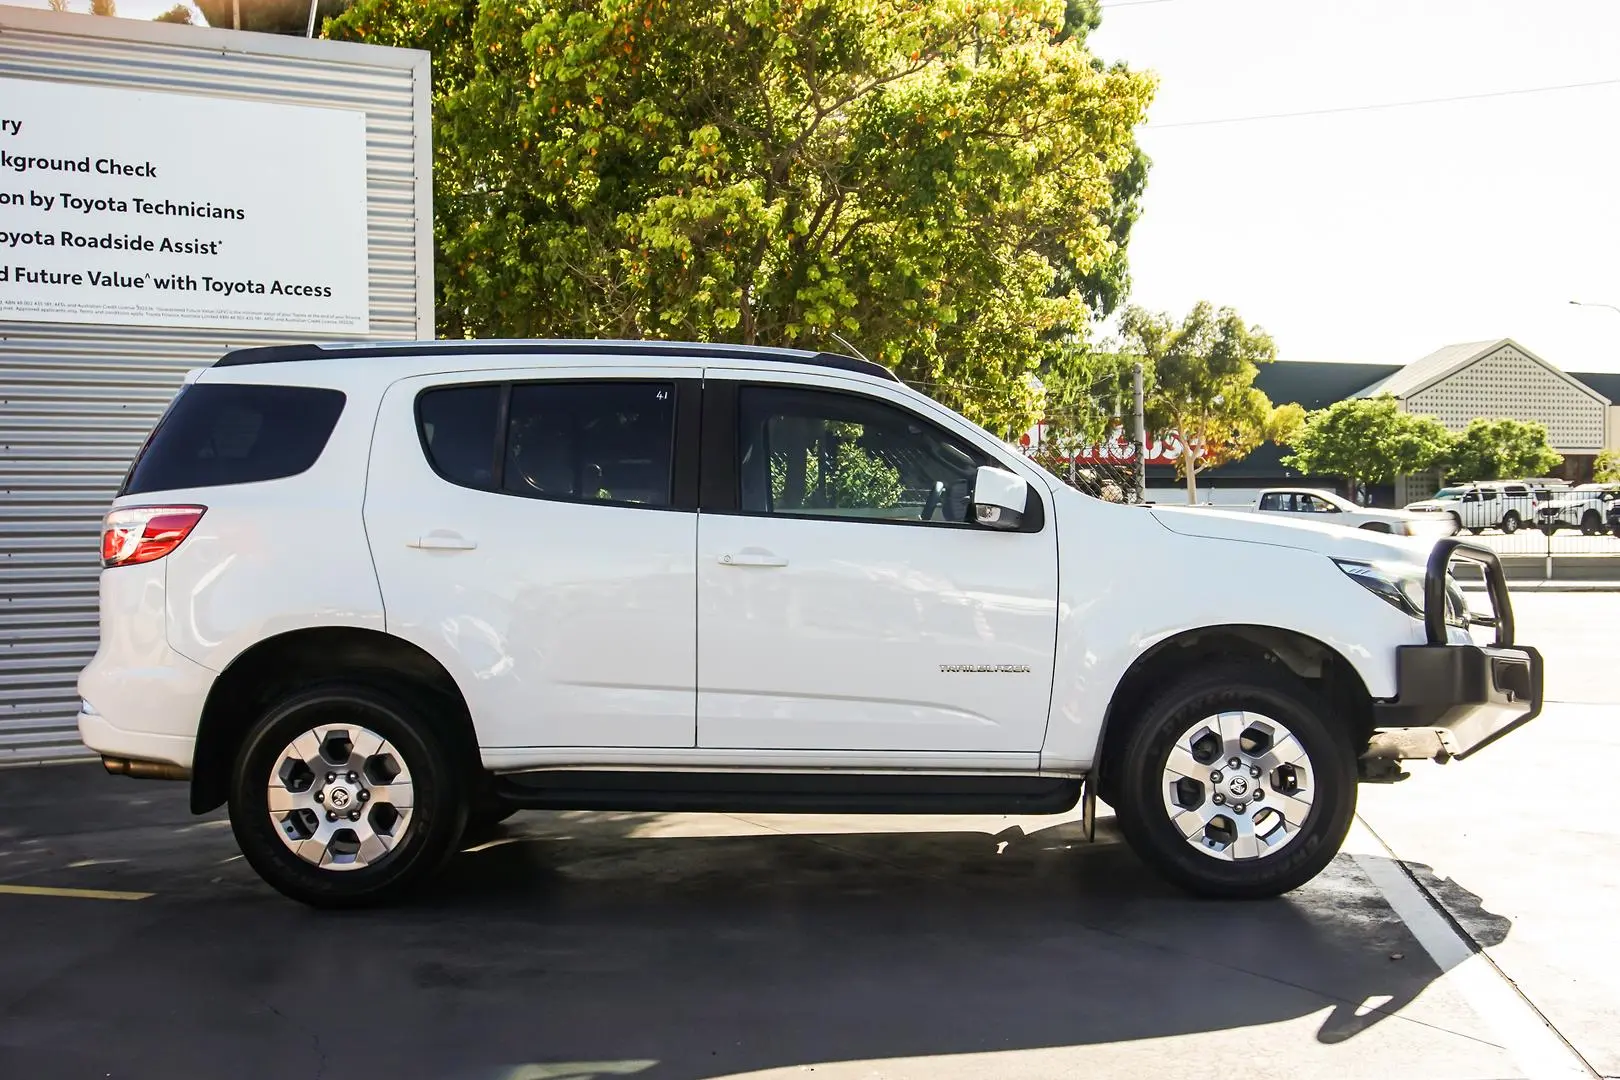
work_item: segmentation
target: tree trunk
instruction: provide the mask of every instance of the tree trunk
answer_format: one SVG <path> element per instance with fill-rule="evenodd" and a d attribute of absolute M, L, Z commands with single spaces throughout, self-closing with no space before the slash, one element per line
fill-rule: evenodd
<path fill-rule="evenodd" d="M 1196 478 L 1196 464 L 1190 448 L 1184 441 L 1183 448 L 1188 505 L 1195 505 L 1197 501 Z"/>

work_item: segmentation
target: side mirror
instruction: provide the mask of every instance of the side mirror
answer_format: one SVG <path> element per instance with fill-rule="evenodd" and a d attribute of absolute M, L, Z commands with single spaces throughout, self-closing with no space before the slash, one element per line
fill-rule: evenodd
<path fill-rule="evenodd" d="M 981 466 L 976 473 L 971 519 L 980 526 L 1002 530 L 1016 529 L 1022 524 L 1024 511 L 1029 499 L 1029 485 L 1023 478 L 1009 471 L 991 466 Z"/>

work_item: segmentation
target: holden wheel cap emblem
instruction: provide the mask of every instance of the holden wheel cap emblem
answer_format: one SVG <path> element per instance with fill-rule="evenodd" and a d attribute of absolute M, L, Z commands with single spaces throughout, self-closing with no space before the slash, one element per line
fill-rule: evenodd
<path fill-rule="evenodd" d="M 335 810 L 341 811 L 347 809 L 351 802 L 351 796 L 348 790 L 342 787 L 333 787 L 329 795 L 329 805 Z"/>
<path fill-rule="evenodd" d="M 1247 793 L 1248 789 L 1248 781 L 1244 778 L 1240 776 L 1233 778 L 1229 784 L 1229 789 L 1234 796 L 1241 796 Z"/>

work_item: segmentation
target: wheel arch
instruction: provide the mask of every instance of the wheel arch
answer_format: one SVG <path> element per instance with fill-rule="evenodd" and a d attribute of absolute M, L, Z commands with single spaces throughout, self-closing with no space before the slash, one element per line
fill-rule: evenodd
<path fill-rule="evenodd" d="M 1094 766 L 1104 798 L 1109 798 L 1111 764 L 1118 760 L 1132 725 L 1157 690 L 1175 678 L 1202 667 L 1235 661 L 1279 664 L 1322 696 L 1340 717 L 1349 722 L 1351 738 L 1358 756 L 1373 732 L 1373 703 L 1362 676 L 1341 652 L 1316 638 L 1287 628 L 1254 624 L 1225 624 L 1188 629 L 1169 636 L 1144 650 L 1130 665 L 1116 685 L 1105 714 Z"/>
<path fill-rule="evenodd" d="M 201 814 L 222 805 L 228 796 L 230 769 L 245 735 L 269 703 L 290 690 L 329 678 L 372 682 L 394 694 L 407 694 L 426 702 L 459 766 L 472 776 L 481 768 L 477 739 L 465 699 L 445 666 L 419 646 L 384 632 L 362 628 L 326 626 L 294 630 L 262 640 L 238 655 L 213 683 L 201 713 L 192 767 L 190 809 Z"/>

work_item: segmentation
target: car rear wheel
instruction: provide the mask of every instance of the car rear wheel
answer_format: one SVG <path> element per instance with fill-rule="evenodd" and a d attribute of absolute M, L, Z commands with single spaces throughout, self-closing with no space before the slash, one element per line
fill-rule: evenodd
<path fill-rule="evenodd" d="M 1197 895 L 1248 899 L 1273 896 L 1299 887 L 1322 871 L 1336 854 L 1348 830 L 1356 805 L 1356 765 L 1350 741 L 1325 704 L 1296 678 L 1269 665 L 1247 664 L 1209 668 L 1172 686 L 1147 706 L 1129 737 L 1116 768 L 1116 809 L 1125 839 L 1143 860 L 1171 881 Z"/>
<path fill-rule="evenodd" d="M 229 802 L 231 827 L 247 861 L 269 885 L 291 898 L 318 907 L 357 907 L 393 899 L 442 864 L 461 836 L 467 810 L 452 760 L 419 709 L 402 699 L 364 684 L 343 682 L 317 686 L 290 695 L 268 708 L 252 728 L 237 757 Z"/>
<path fill-rule="evenodd" d="M 1517 512 L 1509 510 L 1503 517 L 1501 521 L 1501 529 L 1504 534 L 1512 534 L 1516 532 L 1520 526 L 1521 520 Z"/>
<path fill-rule="evenodd" d="M 1582 534 L 1590 536 L 1600 535 L 1603 531 L 1603 523 L 1597 512 L 1593 510 L 1587 510 L 1583 515 L 1581 525 Z"/>

